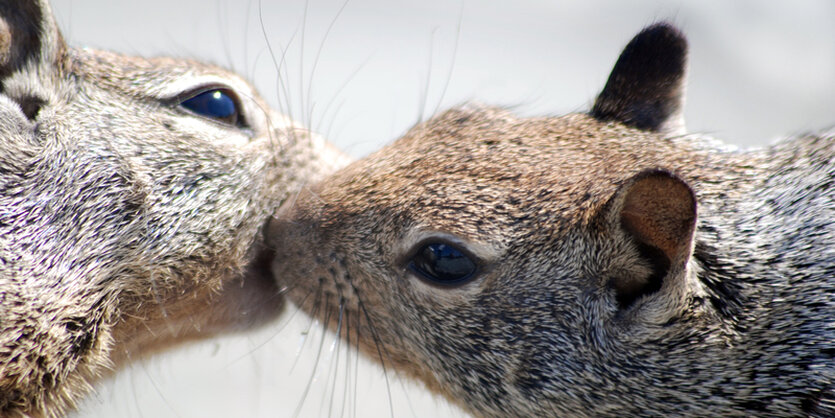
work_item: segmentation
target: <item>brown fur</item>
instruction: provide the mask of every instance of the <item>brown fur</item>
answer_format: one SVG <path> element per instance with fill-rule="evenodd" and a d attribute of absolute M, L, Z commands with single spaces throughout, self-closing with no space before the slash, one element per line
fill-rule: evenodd
<path fill-rule="evenodd" d="M 64 43 L 45 1 L 15 0 L 0 3 L 0 285 L 0 416 L 58 416 L 70 409 L 98 378 L 137 358 L 186 341 L 256 326 L 276 316 L 283 309 L 279 290 L 267 274 L 268 253 L 261 243 L 261 230 L 276 207 L 305 182 L 340 164 L 345 157 L 270 109 L 245 81 L 225 70 L 197 62 L 167 58 L 140 58 L 93 50 L 70 48 Z M 223 87 L 238 97 L 242 122 L 233 125 L 188 111 L 179 104 L 202 87 Z"/>
<path fill-rule="evenodd" d="M 662 23 L 642 31 L 626 48 L 591 113 L 542 118 L 520 118 L 500 109 L 471 105 L 446 112 L 413 129 L 395 143 L 333 175 L 280 211 L 268 235 L 276 250 L 274 268 L 277 279 L 290 288 L 289 297 L 304 310 L 319 317 L 376 360 L 415 378 L 477 416 L 623 416 L 642 415 L 749 416 L 833 415 L 835 251 L 835 144 L 832 134 L 809 135 L 751 152 L 729 152 L 707 138 L 682 134 L 681 107 L 687 44 L 676 29 Z M 428 242 L 454 246 L 476 265 L 473 275 L 451 285 L 432 279 L 415 267 L 416 256 Z"/>

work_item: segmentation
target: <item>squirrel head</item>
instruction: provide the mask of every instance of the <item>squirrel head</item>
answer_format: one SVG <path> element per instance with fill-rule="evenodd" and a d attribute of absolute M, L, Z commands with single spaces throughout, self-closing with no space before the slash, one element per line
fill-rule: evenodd
<path fill-rule="evenodd" d="M 684 129 L 681 117 L 686 49 L 683 35 L 663 22 L 643 30 L 627 45 L 591 112 L 552 118 L 518 118 L 500 109 L 469 105 L 450 110 L 416 127 L 393 144 L 352 165 L 305 192 L 278 214 L 267 235 L 276 248 L 274 271 L 292 299 L 305 310 L 319 315 L 373 357 L 419 380 L 473 412 L 486 415 L 564 413 L 601 407 L 588 385 L 606 386 L 607 367 L 641 367 L 646 342 L 667 332 L 683 332 L 688 326 L 687 294 L 699 291 L 689 267 L 697 218 L 697 198 L 687 179 L 700 156 L 685 145 L 666 139 Z"/>
<path fill-rule="evenodd" d="M 342 159 L 330 146 L 272 110 L 243 78 L 218 67 L 190 60 L 135 57 L 91 49 L 70 48 L 63 40 L 47 0 L 9 0 L 0 4 L 0 293 L 0 416 L 57 416 L 71 409 L 92 383 L 119 366 L 179 343 L 252 327 L 276 317 L 281 311 L 282 299 L 263 259 L 270 259 L 260 234 L 274 210 L 300 186 Z"/>

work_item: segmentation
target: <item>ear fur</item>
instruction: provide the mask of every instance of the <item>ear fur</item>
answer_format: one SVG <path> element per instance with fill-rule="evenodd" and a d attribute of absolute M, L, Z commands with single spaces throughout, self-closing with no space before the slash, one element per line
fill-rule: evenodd
<path fill-rule="evenodd" d="M 683 134 L 685 129 L 683 116 L 684 84 L 686 76 L 687 42 L 685 38 L 678 30 L 668 23 L 658 23 L 646 28 L 635 36 L 623 50 L 614 67 L 603 90 L 598 97 L 591 111 L 592 116 L 602 121 L 616 121 L 635 128 L 668 134 Z"/>
<path fill-rule="evenodd" d="M 0 4 L 0 78 L 4 78 L 33 61 L 42 64 L 50 64 L 56 60 L 65 47 L 64 43 L 53 17 L 52 12 L 47 0 L 3 0 Z"/>
<path fill-rule="evenodd" d="M 651 265 L 652 273 L 644 277 L 612 277 L 609 284 L 615 291 L 618 302 L 621 307 L 627 307 L 640 296 L 657 292 L 662 288 L 665 280 L 677 280 L 676 273 L 682 271 L 690 257 L 693 243 L 697 213 L 697 203 L 694 193 L 687 183 L 671 173 L 661 170 L 647 170 L 636 175 L 618 190 L 608 208 L 610 212 L 607 218 L 613 230 L 620 230 L 628 239 L 632 241 L 644 259 Z"/>

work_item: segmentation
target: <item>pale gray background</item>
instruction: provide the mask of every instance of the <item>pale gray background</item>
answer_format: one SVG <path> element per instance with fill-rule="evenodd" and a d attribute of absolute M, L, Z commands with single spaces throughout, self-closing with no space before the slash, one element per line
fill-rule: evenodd
<path fill-rule="evenodd" d="M 524 114 L 559 114 L 588 108 L 622 47 L 641 27 L 659 19 L 668 19 L 679 25 L 690 38 L 691 61 L 686 114 L 690 131 L 703 132 L 743 147 L 766 143 L 784 135 L 835 125 L 835 3 L 829 0 L 780 2 L 748 1 L 608 1 L 604 2 L 429 0 L 405 2 L 378 0 L 351 0 L 345 6 L 338 0 L 262 0 L 260 7 L 264 25 L 259 22 L 259 1 L 201 0 L 53 0 L 58 20 L 68 41 L 75 45 L 105 48 L 133 54 L 185 56 L 208 60 L 234 69 L 252 80 L 269 101 L 320 132 L 354 156 L 362 156 L 399 136 L 422 116 L 470 99 L 511 107 Z M 80 417 L 371 416 L 428 416 L 457 416 L 461 413 L 390 375 L 388 384 L 379 369 L 335 354 L 333 340 L 315 332 L 302 343 L 308 321 L 299 313 L 259 333 L 207 342 L 135 366 L 103 385 L 78 413 Z M 285 66 L 279 71 L 268 54 L 266 39 L 277 54 L 286 49 Z M 275 87 L 279 73 L 288 91 Z"/>

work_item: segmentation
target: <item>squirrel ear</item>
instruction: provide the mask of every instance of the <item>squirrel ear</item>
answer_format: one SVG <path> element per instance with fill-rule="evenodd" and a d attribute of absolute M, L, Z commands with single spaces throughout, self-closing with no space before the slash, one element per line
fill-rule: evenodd
<path fill-rule="evenodd" d="M 634 37 L 623 50 L 614 67 L 603 90 L 598 97 L 590 114 L 601 121 L 613 120 L 639 129 L 670 134 L 683 134 L 685 130 L 683 114 L 684 89 L 687 55 L 687 41 L 679 31 L 668 23 L 658 23 L 646 28 Z"/>
<path fill-rule="evenodd" d="M 54 63 L 63 52 L 66 46 L 54 20 L 51 9 L 47 0 L 5 0 L 0 7 L 0 78 L 6 77 L 33 61 L 37 63 L 39 67 L 48 67 Z"/>
<path fill-rule="evenodd" d="M 641 254 L 651 265 L 653 272 L 646 277 L 614 277 L 609 284 L 615 289 L 618 302 L 622 307 L 629 306 L 637 297 L 658 291 L 667 276 L 682 269 L 689 258 L 694 235 L 697 213 L 697 203 L 694 193 L 687 183 L 670 173 L 662 170 L 649 170 L 640 173 L 634 177 L 616 193 L 613 204 L 615 218 L 610 218 L 610 222 L 615 222 L 636 245 Z"/>

